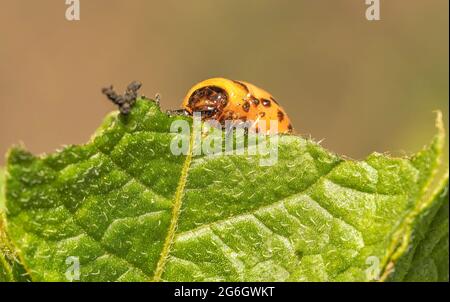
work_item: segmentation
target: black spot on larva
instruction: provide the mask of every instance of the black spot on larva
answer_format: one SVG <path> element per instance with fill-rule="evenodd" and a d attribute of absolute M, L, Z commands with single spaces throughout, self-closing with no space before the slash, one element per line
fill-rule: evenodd
<path fill-rule="evenodd" d="M 264 116 L 265 118 L 266 113 L 265 112 L 261 112 L 260 111 L 259 116 L 263 118 Z"/>
<path fill-rule="evenodd" d="M 233 82 L 239 85 L 248 93 L 249 91 L 248 87 L 244 83 L 237 81 L 233 80 Z"/>
<path fill-rule="evenodd" d="M 256 106 L 258 106 L 260 103 L 259 99 L 253 96 L 250 96 L 249 99 L 252 104 Z"/>
<path fill-rule="evenodd" d="M 278 105 L 278 102 L 272 97 L 270 97 L 270 98 L 274 103 Z"/>
<path fill-rule="evenodd" d="M 263 105 L 263 106 L 267 107 L 270 107 L 271 105 L 271 101 L 267 99 L 262 99 L 261 101 Z"/>
<path fill-rule="evenodd" d="M 192 93 L 189 99 L 188 104 L 189 109 L 193 112 L 202 112 L 202 118 L 217 118 L 221 113 L 228 102 L 228 95 L 225 90 L 219 87 L 215 86 L 207 86 L 198 89 Z"/>
<path fill-rule="evenodd" d="M 279 122 L 282 122 L 284 118 L 284 113 L 282 111 L 278 110 L 277 115 Z"/>
<path fill-rule="evenodd" d="M 242 107 L 245 112 L 249 112 L 250 106 L 250 104 L 247 100 L 242 106 Z"/>

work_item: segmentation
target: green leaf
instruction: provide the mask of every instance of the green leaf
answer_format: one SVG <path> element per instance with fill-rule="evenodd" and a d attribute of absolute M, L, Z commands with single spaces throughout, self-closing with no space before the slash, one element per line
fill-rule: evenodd
<path fill-rule="evenodd" d="M 0 282 L 5 282 L 14 281 L 14 279 L 12 274 L 12 270 L 9 262 L 7 258 L 6 257 L 5 249 L 2 242 L 0 242 Z M 0 238 L 0 240 L 4 241 L 3 240 L 3 238 Z M 0 213 L 0 215 L 4 215 L 2 214 Z"/>
<path fill-rule="evenodd" d="M 426 242 L 413 240 L 420 219 L 429 208 L 441 207 L 443 200 L 429 197 L 444 142 L 442 130 L 430 145 L 414 156 L 406 158 L 395 158 L 375 153 L 360 161 L 346 160 L 327 151 L 313 141 L 290 135 L 279 136 L 278 162 L 272 166 L 261 166 L 260 161 L 266 155 L 249 155 L 253 146 L 246 147 L 244 155 L 194 156 L 193 151 L 198 137 L 169 133 L 172 121 L 188 118 L 166 116 L 152 101 L 138 100 L 129 116 L 113 114 L 108 117 L 89 143 L 83 146 L 70 146 L 52 155 L 37 157 L 19 148 L 11 149 L 8 158 L 6 195 L 8 235 L 33 281 L 64 281 L 74 272 L 73 259 L 80 262 L 80 281 L 334 281 L 371 280 L 380 275 L 385 279 L 394 278 L 407 257 L 414 259 L 407 251 Z M 183 138 L 191 144 L 187 155 L 173 155 L 169 148 L 173 138 Z M 405 269 L 407 275 L 413 275 L 412 270 Z"/>
<path fill-rule="evenodd" d="M 4 211 L 5 207 L 5 203 L 4 188 L 4 168 L 0 167 L 0 212 Z"/>
<path fill-rule="evenodd" d="M 29 281 L 29 277 L 23 266 L 18 259 L 15 247 L 12 244 L 8 238 L 5 230 L 6 228 L 6 223 L 4 209 L 4 172 L 3 168 L 0 168 L 0 282 L 25 281 Z"/>
<path fill-rule="evenodd" d="M 13 273 L 12 263 L 10 255 L 10 249 L 8 248 L 7 241 L 4 230 L 5 223 L 4 222 L 4 213 L 0 212 L 0 282 L 6 282 L 15 281 Z"/>
<path fill-rule="evenodd" d="M 402 258 L 395 271 L 390 277 L 391 280 L 416 282 L 433 281 L 449 281 L 449 202 L 449 196 L 448 171 L 446 175 L 430 198 L 433 202 L 422 213 L 416 220 L 414 236 L 405 257 Z"/>
<path fill-rule="evenodd" d="M 0 166 L 0 282 L 14 281 L 12 274 L 10 265 L 6 257 L 6 250 L 4 244 L 5 239 L 4 226 L 5 225 L 4 218 L 4 194 L 3 190 L 4 186 L 4 170 Z"/>

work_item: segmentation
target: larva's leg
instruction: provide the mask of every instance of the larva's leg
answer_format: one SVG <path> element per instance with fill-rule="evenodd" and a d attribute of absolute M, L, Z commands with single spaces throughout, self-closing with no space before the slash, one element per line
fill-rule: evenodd
<path fill-rule="evenodd" d="M 154 100 L 158 107 L 160 107 L 161 97 L 161 96 L 158 92 L 155 96 Z"/>
<path fill-rule="evenodd" d="M 165 112 L 169 115 L 174 116 L 191 116 L 191 115 L 187 110 L 183 109 L 177 109 L 175 110 L 168 110 Z"/>

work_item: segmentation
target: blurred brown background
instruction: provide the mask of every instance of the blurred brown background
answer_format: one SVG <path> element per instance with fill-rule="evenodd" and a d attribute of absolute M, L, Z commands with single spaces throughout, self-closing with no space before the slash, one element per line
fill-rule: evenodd
<path fill-rule="evenodd" d="M 49 152 L 63 145 L 86 142 L 105 115 L 115 108 L 99 93 L 102 86 L 112 83 L 121 91 L 131 80 L 137 79 L 145 83 L 141 92 L 149 97 L 161 92 L 163 109 L 176 108 L 191 85 L 206 78 L 220 76 L 249 81 L 270 91 L 287 110 L 297 131 L 318 140 L 326 138 L 322 144 L 336 152 L 360 159 L 375 150 L 401 154 L 403 150 L 416 151 L 435 134 L 433 109 L 442 109 L 447 123 L 449 93 L 448 0 L 381 0 L 381 22 L 368 22 L 365 18 L 365 0 L 169 0 L 161 1 L 139 0 L 81 0 L 81 21 L 70 22 L 65 19 L 65 0 L 0 0 L 0 154 L 4 154 L 12 144 L 22 143 L 34 153 Z"/>

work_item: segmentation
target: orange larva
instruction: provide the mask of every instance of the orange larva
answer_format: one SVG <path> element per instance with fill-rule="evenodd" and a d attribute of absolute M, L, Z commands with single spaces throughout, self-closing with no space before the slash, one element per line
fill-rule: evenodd
<path fill-rule="evenodd" d="M 293 129 L 290 120 L 287 114 L 270 93 L 250 83 L 222 78 L 213 78 L 201 82 L 193 86 L 188 92 L 183 101 L 182 106 L 190 115 L 196 112 L 201 112 L 203 120 L 216 120 L 222 124 L 227 120 L 238 121 L 252 121 L 251 129 L 257 132 L 260 130 L 258 125 L 261 121 L 265 121 L 267 132 L 269 131 L 270 120 L 274 120 L 278 122 L 278 133 L 290 133 Z"/>

